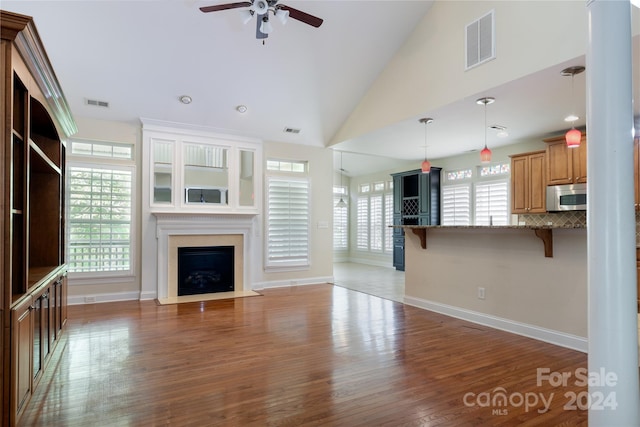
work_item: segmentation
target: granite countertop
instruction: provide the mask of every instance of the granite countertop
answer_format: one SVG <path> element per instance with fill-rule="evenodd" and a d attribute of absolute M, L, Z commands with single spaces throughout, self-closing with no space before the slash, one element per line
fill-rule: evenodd
<path fill-rule="evenodd" d="M 563 225 L 555 225 L 503 225 L 483 226 L 479 225 L 459 226 L 427 225 L 405 225 L 393 226 L 395 227 L 399 227 L 411 229 L 520 229 L 525 230 L 529 229 L 533 230 L 538 229 L 586 229 L 586 225 L 575 224 Z"/>

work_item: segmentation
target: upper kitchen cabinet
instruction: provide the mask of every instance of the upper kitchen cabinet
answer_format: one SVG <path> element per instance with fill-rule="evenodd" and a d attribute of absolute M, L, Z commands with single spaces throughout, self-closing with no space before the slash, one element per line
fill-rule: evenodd
<path fill-rule="evenodd" d="M 586 135 L 583 133 L 580 146 L 576 148 L 567 148 L 564 135 L 552 138 L 544 139 L 547 144 L 546 154 L 547 168 L 547 185 L 574 184 L 587 182 L 587 144 Z"/>
<path fill-rule="evenodd" d="M 511 198 L 513 214 L 546 213 L 546 155 L 545 151 L 538 151 L 511 156 L 511 184 L 512 194 Z"/>
<path fill-rule="evenodd" d="M 240 213 L 257 214 L 259 206 L 259 193 L 262 186 L 262 146 L 260 142 L 226 135 L 219 135 L 192 129 L 180 129 L 164 127 L 162 123 L 144 119 L 143 124 L 143 154 L 144 162 L 143 171 L 145 195 L 151 212 L 158 213 L 194 213 L 207 214 Z"/>

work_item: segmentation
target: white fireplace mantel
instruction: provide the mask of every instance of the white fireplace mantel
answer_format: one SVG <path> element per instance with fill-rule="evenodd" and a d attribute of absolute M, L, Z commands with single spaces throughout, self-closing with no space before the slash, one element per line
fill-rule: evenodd
<path fill-rule="evenodd" d="M 238 235 L 242 236 L 242 257 L 239 257 L 242 263 L 242 284 L 236 284 L 236 290 L 250 290 L 255 273 L 250 266 L 258 264 L 244 261 L 250 260 L 252 252 L 257 231 L 257 217 L 253 215 L 207 214 L 168 214 L 154 213 L 156 220 L 157 258 L 157 298 L 167 298 L 169 289 L 170 241 L 170 236 L 225 236 Z"/>

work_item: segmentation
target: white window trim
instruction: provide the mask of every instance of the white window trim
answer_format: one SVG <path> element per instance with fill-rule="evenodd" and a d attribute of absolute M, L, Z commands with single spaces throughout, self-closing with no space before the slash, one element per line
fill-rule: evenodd
<path fill-rule="evenodd" d="M 70 167 L 86 167 L 90 168 L 101 167 L 131 171 L 132 179 L 130 236 L 131 234 L 130 251 L 129 270 L 102 272 L 68 272 L 69 286 L 94 285 L 99 285 L 132 282 L 137 277 L 137 236 L 138 210 L 136 201 L 137 197 L 137 168 L 132 160 L 81 156 L 67 156 L 67 170 L 65 175 L 68 180 L 69 176 L 68 171 Z M 70 198 L 69 183 L 65 181 L 65 221 L 68 221 Z M 69 227 L 66 227 L 65 234 L 65 242 L 66 246 L 65 250 L 68 254 L 69 240 Z M 135 145 L 133 149 L 135 153 Z M 80 157 L 81 161 L 77 161 Z M 95 160 L 95 162 L 88 161 Z"/>

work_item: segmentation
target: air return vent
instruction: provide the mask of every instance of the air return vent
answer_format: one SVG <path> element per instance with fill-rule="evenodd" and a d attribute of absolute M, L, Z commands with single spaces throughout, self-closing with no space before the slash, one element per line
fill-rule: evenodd
<path fill-rule="evenodd" d="M 495 58 L 495 27 L 494 12 L 493 10 L 482 17 L 466 26 L 465 33 L 465 39 L 466 57 L 465 70 L 467 70 Z"/>
<path fill-rule="evenodd" d="M 86 99 L 86 104 L 92 106 L 107 108 L 109 107 L 109 103 L 105 101 L 101 101 L 92 99 Z"/>

